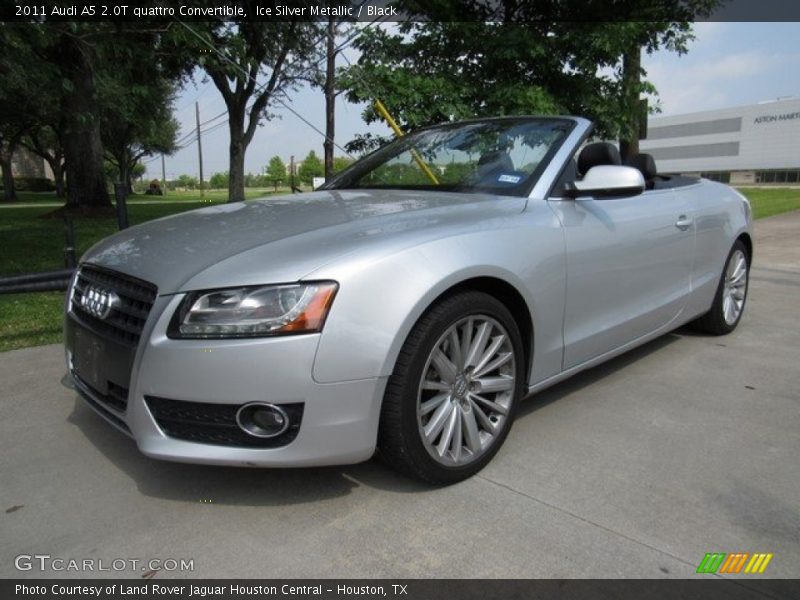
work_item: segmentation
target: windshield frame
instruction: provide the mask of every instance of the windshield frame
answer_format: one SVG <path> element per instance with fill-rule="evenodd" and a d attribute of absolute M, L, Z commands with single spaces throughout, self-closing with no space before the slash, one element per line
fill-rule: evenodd
<path fill-rule="evenodd" d="M 576 119 L 560 116 L 502 116 L 504 117 L 482 118 L 451 122 L 421 128 L 381 146 L 358 160 L 317 189 L 322 190 L 346 190 L 350 191 L 369 190 L 406 190 L 451 192 L 467 194 L 486 194 L 527 198 L 557 153 L 568 139 L 578 125 Z M 507 122 L 509 127 L 527 123 L 544 122 L 565 125 L 563 136 L 551 145 L 531 174 L 516 186 L 502 188 L 485 186 L 478 186 L 419 184 L 359 186 L 352 185 L 354 180 L 413 146 L 413 138 L 437 130 L 441 131 L 469 125 L 498 122 Z M 397 151 L 398 146 L 403 149 Z"/>

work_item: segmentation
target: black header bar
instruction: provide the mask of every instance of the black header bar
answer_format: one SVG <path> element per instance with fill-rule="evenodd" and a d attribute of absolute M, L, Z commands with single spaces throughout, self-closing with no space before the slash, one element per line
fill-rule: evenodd
<path fill-rule="evenodd" d="M 137 22 L 212 21 L 327 21 L 330 17 L 355 22 L 391 22 L 431 20 L 438 21 L 509 21 L 521 24 L 537 21 L 587 22 L 594 21 L 687 21 L 686 0 L 521 0 L 511 3 L 500 0 L 180 0 L 151 0 L 147 1 L 103 0 L 96 1 L 76 0 L 4 0 L 0 5 L 0 21 L 78 21 Z M 800 3 L 795 0 L 727 0 L 711 14 L 697 16 L 696 21 L 734 21 L 757 22 L 800 21 Z"/>

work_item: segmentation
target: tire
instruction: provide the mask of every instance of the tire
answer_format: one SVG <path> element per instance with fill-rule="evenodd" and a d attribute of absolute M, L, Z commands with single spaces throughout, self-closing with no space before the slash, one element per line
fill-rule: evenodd
<path fill-rule="evenodd" d="M 520 333 L 509 310 L 495 298 L 483 292 L 465 291 L 445 299 L 435 305 L 417 322 L 404 344 L 388 382 L 381 411 L 378 438 L 378 453 L 387 464 L 405 474 L 432 484 L 452 484 L 470 477 L 482 469 L 495 455 L 507 437 L 524 388 L 525 360 Z"/>
<path fill-rule="evenodd" d="M 741 240 L 737 240 L 729 254 L 718 285 L 712 306 L 708 312 L 693 322 L 692 327 L 696 330 L 714 335 L 724 335 L 732 332 L 738 326 L 744 311 L 749 285 L 749 273 L 750 263 L 747 249 Z"/>

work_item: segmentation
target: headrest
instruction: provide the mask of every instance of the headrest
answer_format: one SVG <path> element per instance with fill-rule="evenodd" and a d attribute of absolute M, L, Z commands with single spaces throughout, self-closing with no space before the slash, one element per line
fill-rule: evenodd
<path fill-rule="evenodd" d="M 479 158 L 478 166 L 483 168 L 483 170 L 490 169 L 494 169 L 506 171 L 513 171 L 514 167 L 513 163 L 509 155 L 502 151 L 491 151 L 484 154 Z"/>
<path fill-rule="evenodd" d="M 657 175 L 656 163 L 652 155 L 645 153 L 640 153 L 629 158 L 626 162 L 628 166 L 638 169 L 642 174 L 645 180 L 648 181 L 654 179 Z"/>
<path fill-rule="evenodd" d="M 581 175 L 585 175 L 591 167 L 602 165 L 621 165 L 621 160 L 619 152 L 615 146 L 608 142 L 595 142 L 584 147 L 580 153 L 578 159 L 578 169 Z"/>

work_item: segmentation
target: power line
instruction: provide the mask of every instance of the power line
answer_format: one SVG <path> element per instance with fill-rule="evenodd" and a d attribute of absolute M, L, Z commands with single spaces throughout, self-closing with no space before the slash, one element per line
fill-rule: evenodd
<path fill-rule="evenodd" d="M 237 63 L 229 58 L 206 40 L 196 31 L 183 21 L 177 22 L 185 28 L 220 57 L 245 75 L 249 79 L 255 79 L 255 75 L 251 76 L 248 72 Z M 325 139 L 331 141 L 334 145 L 348 156 L 352 158 L 351 154 L 334 140 L 329 138 L 325 133 L 301 115 L 280 98 L 275 98 L 275 102 L 287 110 L 319 134 Z M 339 52 L 348 45 L 362 32 L 358 29 L 344 42 L 337 47 L 335 51 Z M 322 57 L 302 73 L 303 76 L 312 69 L 317 67 L 324 57 Z M 367 26 L 373 25 L 385 19 L 381 16 L 370 22 Z M 257 86 L 255 93 L 262 91 L 266 87 L 266 83 Z M 209 120 L 209 122 L 217 119 L 224 115 L 226 111 Z M 327 31 L 318 41 L 318 43 L 328 36 Z M 343 58 L 352 66 L 349 60 L 343 53 Z"/>
<path fill-rule="evenodd" d="M 207 129 L 202 129 L 202 126 L 216 121 L 228 113 L 227 109 L 211 118 L 199 123 L 200 132 L 199 137 L 215 132 L 228 124 L 228 120 L 218 123 Z M 177 140 L 174 152 L 180 151 L 192 145 L 197 139 L 196 133 L 199 127 L 196 127 Z M 244 73 L 250 78 L 249 74 L 240 66 L 213 47 L 195 31 L 183 22 L 177 21 L 181 24 L 222 58 Z M 325 139 L 329 137 L 279 98 L 275 100 L 282 106 L 318 133 Z M 364 29 L 357 29 L 333 50 L 336 54 L 349 47 Z M 315 68 L 326 58 L 324 56 L 304 70 L 303 75 Z M 364 27 L 370 27 L 384 20 L 384 17 L 378 17 Z M 147 165 L 159 159 L 161 155 L 157 155 L 142 163 Z M 334 141 L 332 140 L 335 146 L 352 158 L 351 154 Z M 261 91 L 267 84 L 261 84 L 256 89 L 254 93 Z M 343 52 L 342 56 L 349 65 L 353 66 L 351 62 Z M 317 40 L 317 44 L 328 36 L 327 32 Z M 204 94 L 210 84 L 208 82 L 198 98 Z M 245 110 L 251 110 L 254 102 Z M 362 83 L 367 87 L 366 82 L 361 78 Z"/>

